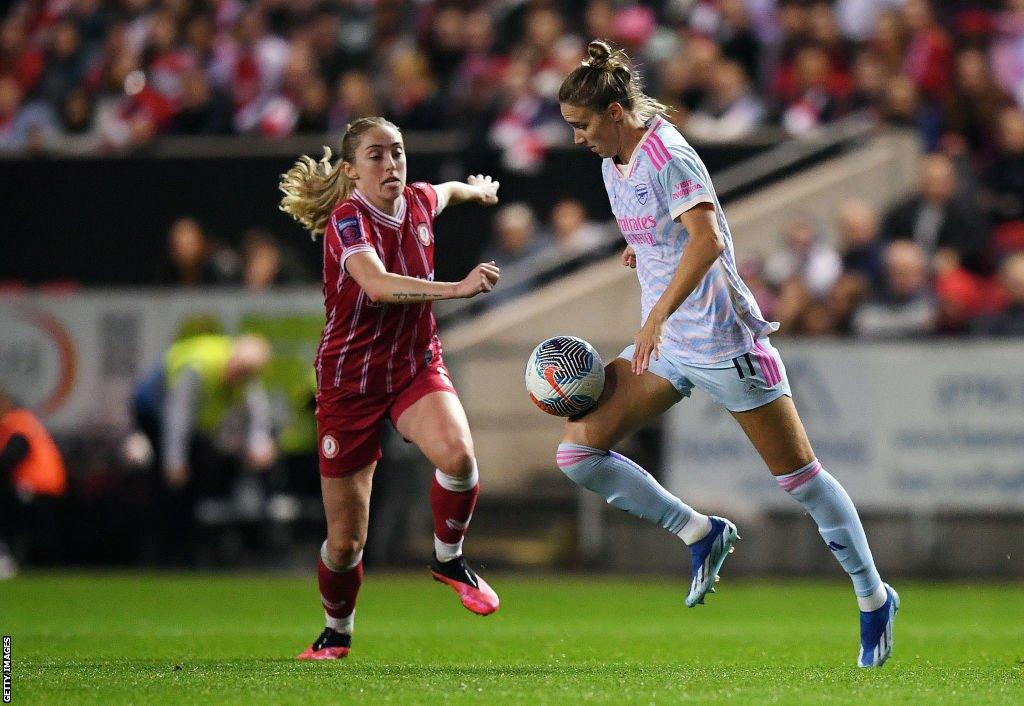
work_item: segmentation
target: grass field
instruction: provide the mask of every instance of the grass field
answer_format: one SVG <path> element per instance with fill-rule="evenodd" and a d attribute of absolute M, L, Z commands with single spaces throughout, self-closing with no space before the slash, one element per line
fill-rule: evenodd
<path fill-rule="evenodd" d="M 504 601 L 500 612 L 484 619 L 465 612 L 447 588 L 422 575 L 368 575 L 360 599 L 353 655 L 336 663 L 299 663 L 291 660 L 322 627 L 313 579 L 254 575 L 33 574 L 0 584 L 0 632 L 13 636 L 13 703 L 482 703 L 836 703 L 1024 703 L 1024 591 L 1020 585 L 899 584 L 903 605 L 897 625 L 894 657 L 883 669 L 868 673 L 855 668 L 857 614 L 847 584 L 724 582 L 703 608 L 684 609 L 681 586 L 664 580 L 489 576 Z"/>

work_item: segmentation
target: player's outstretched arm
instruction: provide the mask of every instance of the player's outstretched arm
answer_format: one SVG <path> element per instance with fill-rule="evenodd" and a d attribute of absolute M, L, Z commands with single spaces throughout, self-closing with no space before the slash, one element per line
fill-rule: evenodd
<path fill-rule="evenodd" d="M 452 181 L 434 185 L 438 200 L 437 211 L 438 215 L 447 205 L 455 205 L 471 201 L 490 206 L 497 204 L 498 200 L 497 194 L 500 184 L 487 175 L 478 174 L 469 176 L 465 182 Z"/>
<path fill-rule="evenodd" d="M 346 270 L 374 302 L 406 304 L 448 299 L 469 298 L 492 290 L 500 277 L 500 269 L 493 261 L 479 264 L 460 282 L 436 282 L 388 272 L 375 252 L 362 251 L 349 256 L 345 262 Z"/>

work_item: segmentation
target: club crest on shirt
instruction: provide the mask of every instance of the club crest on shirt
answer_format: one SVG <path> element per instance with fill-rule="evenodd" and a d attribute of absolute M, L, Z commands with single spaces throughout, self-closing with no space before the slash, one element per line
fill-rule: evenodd
<path fill-rule="evenodd" d="M 420 241 L 424 246 L 428 246 L 430 243 L 430 232 L 428 226 L 425 224 L 420 224 L 417 228 L 417 236 Z"/>
<path fill-rule="evenodd" d="M 339 446 L 337 440 L 330 434 L 325 434 L 322 438 L 321 446 L 324 457 L 328 459 L 332 459 L 336 457 L 339 451 Z"/>
<path fill-rule="evenodd" d="M 649 190 L 647 184 L 638 184 L 635 188 L 635 195 L 638 201 L 641 205 L 645 205 L 648 199 L 649 195 Z"/>

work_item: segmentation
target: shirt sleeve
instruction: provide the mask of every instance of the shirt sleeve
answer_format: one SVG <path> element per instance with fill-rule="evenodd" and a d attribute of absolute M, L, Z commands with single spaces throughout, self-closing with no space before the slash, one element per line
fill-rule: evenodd
<path fill-rule="evenodd" d="M 698 204 L 704 202 L 714 204 L 714 198 L 704 175 L 678 156 L 673 156 L 661 169 L 657 174 L 658 181 L 667 196 L 671 218 L 675 219 Z"/>
<path fill-rule="evenodd" d="M 345 209 L 331 216 L 331 223 L 337 237 L 337 245 L 340 249 L 339 259 L 340 265 L 343 270 L 348 257 L 359 252 L 376 252 L 368 237 L 366 230 L 357 213 Z"/>
<path fill-rule="evenodd" d="M 435 217 L 439 214 L 438 207 L 438 198 L 436 190 L 432 184 L 425 182 L 416 182 L 410 185 L 413 189 L 417 190 L 427 201 L 430 211 L 431 217 Z"/>
<path fill-rule="evenodd" d="M 187 464 L 189 455 L 189 442 L 195 425 L 197 406 L 202 387 L 200 375 L 190 368 L 185 368 L 175 383 L 168 389 L 163 403 L 162 436 L 163 465 L 165 471 L 183 467 Z"/>

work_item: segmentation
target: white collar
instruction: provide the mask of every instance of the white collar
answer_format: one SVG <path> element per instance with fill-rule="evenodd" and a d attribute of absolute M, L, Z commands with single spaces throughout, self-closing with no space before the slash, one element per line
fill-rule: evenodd
<path fill-rule="evenodd" d="M 399 206 L 397 214 L 393 216 L 384 212 L 375 206 L 356 188 L 353 192 L 353 196 L 370 210 L 373 215 L 387 224 L 396 227 L 400 227 L 405 218 L 406 208 L 406 202 L 404 195 L 399 197 Z"/>
<path fill-rule="evenodd" d="M 660 115 L 656 115 L 651 121 L 649 126 L 640 140 L 635 147 L 631 155 L 629 160 L 625 165 L 621 165 L 615 162 L 614 158 L 611 158 L 617 174 L 620 178 L 624 179 L 631 176 L 636 166 L 636 159 L 642 147 L 647 141 L 656 129 L 661 125 L 663 121 Z"/>

